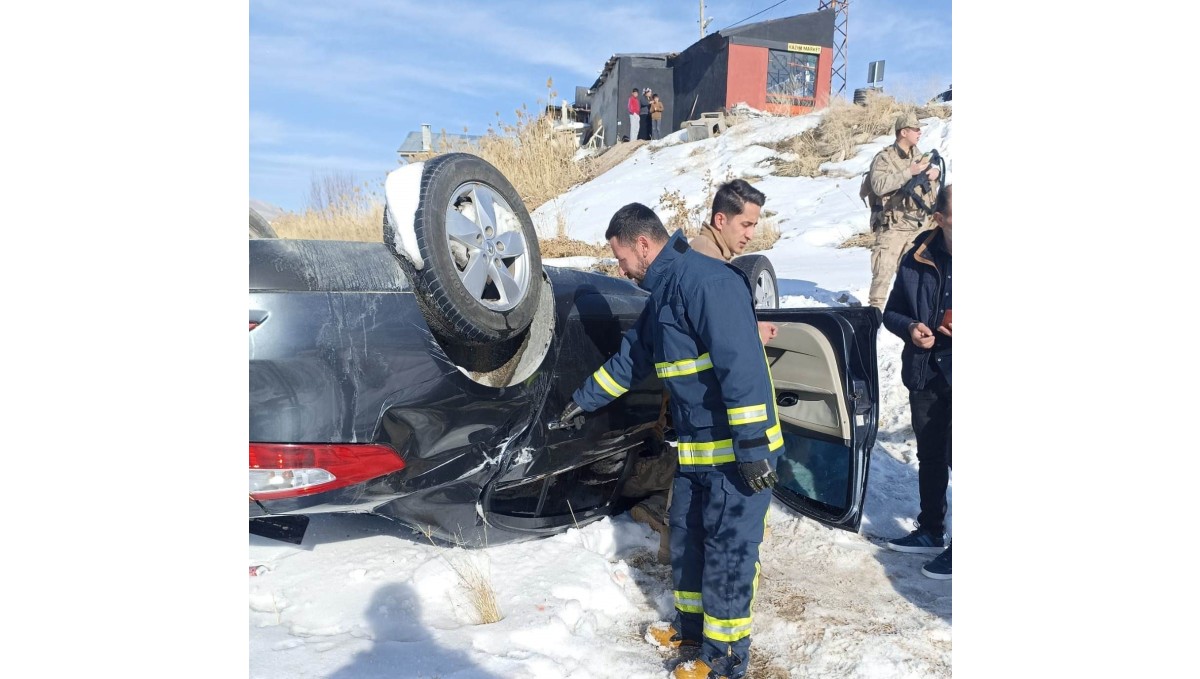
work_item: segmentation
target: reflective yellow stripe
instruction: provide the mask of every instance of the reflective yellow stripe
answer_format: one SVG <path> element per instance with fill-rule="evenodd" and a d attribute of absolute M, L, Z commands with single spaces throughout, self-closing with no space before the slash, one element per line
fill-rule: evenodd
<path fill-rule="evenodd" d="M 777 423 L 776 425 L 768 429 L 766 433 L 768 440 L 768 447 L 769 451 L 774 451 L 783 446 L 783 439 L 781 429 L 781 425 Z"/>
<path fill-rule="evenodd" d="M 619 397 L 627 391 L 627 389 L 619 385 L 602 366 L 593 375 L 593 379 L 608 393 L 615 398 Z"/>
<path fill-rule="evenodd" d="M 709 353 L 705 353 L 695 359 L 688 359 L 672 362 L 655 363 L 656 374 L 661 378 L 665 378 L 678 377 L 693 374 L 713 368 Z"/>
<path fill-rule="evenodd" d="M 760 564 L 757 560 L 755 563 L 755 575 L 752 586 L 751 608 L 752 610 L 756 599 L 760 573 Z M 766 523 L 764 518 L 764 528 Z"/>
<path fill-rule="evenodd" d="M 703 633 L 705 637 L 725 642 L 733 642 L 751 635 L 751 617 L 727 620 L 718 619 L 705 614 L 704 618 Z"/>
<path fill-rule="evenodd" d="M 674 591 L 675 601 L 675 608 L 683 612 L 694 613 L 703 613 L 702 600 L 701 592 L 692 592 Z"/>
<path fill-rule="evenodd" d="M 765 404 L 745 407 L 733 408 L 727 410 L 728 420 L 730 425 L 741 425 L 764 421 L 768 420 L 767 408 Z"/>
<path fill-rule="evenodd" d="M 710 442 L 679 442 L 678 447 L 680 464 L 718 464 L 736 461 L 734 453 L 732 438 Z"/>

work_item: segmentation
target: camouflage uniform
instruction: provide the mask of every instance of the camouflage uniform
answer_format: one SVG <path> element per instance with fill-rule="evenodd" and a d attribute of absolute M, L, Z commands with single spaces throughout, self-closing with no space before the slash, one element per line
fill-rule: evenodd
<path fill-rule="evenodd" d="M 915 204 L 911 196 L 904 195 L 899 191 L 912 177 L 909 171 L 910 164 L 923 155 L 917 147 L 906 153 L 895 142 L 877 154 L 872 162 L 867 181 L 873 194 L 870 198 L 871 210 L 871 230 L 876 235 L 871 257 L 872 279 L 869 294 L 869 305 L 882 310 L 885 304 L 901 258 L 912 247 L 916 236 L 934 226 L 931 214 L 927 213 Z M 934 191 L 928 196 L 922 196 L 922 200 L 931 207 L 944 178 L 940 176 L 930 184 Z"/>

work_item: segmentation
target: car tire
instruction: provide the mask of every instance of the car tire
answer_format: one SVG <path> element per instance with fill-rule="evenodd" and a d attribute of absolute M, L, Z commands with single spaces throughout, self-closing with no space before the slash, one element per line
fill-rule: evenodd
<path fill-rule="evenodd" d="M 779 300 L 777 278 L 772 264 L 766 256 L 755 254 L 750 254 L 737 257 L 730 262 L 745 273 L 750 282 L 755 308 L 772 309 L 779 309 Z"/>
<path fill-rule="evenodd" d="M 249 238 L 278 238 L 276 233 L 264 217 L 252 208 L 249 208 Z"/>
<path fill-rule="evenodd" d="M 431 328 L 445 339 L 457 344 L 484 345 L 511 338 L 527 330 L 536 312 L 543 278 L 539 247 L 533 223 L 521 198 L 503 174 L 484 159 L 465 153 L 449 153 L 424 162 L 419 184 L 419 196 L 411 227 L 420 261 L 415 265 L 399 247 L 396 251 L 413 281 Z M 395 228 L 408 226 L 391 224 L 385 210 L 384 235 L 385 243 L 400 243 Z"/>

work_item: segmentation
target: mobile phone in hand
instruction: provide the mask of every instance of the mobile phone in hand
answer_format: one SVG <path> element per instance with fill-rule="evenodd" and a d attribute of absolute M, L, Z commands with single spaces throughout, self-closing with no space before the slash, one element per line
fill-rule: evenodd
<path fill-rule="evenodd" d="M 952 309 L 946 309 L 944 313 L 941 321 L 941 325 L 945 327 L 949 328 L 952 321 Z"/>

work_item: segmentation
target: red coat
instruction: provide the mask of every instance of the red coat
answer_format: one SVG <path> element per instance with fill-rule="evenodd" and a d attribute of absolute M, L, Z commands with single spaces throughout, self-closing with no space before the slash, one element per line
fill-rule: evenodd
<path fill-rule="evenodd" d="M 631 95 L 627 103 L 627 107 L 628 111 L 631 115 L 640 115 L 640 106 L 639 101 L 637 95 Z"/>

